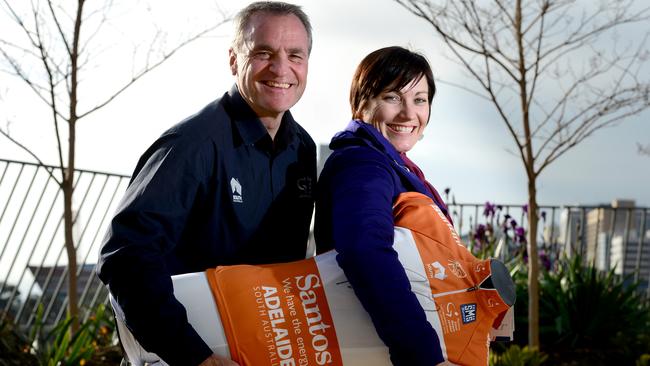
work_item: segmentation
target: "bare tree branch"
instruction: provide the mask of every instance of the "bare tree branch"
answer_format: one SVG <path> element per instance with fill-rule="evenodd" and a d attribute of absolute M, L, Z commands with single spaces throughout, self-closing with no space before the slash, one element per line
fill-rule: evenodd
<path fill-rule="evenodd" d="M 72 52 L 70 48 L 69 42 L 67 40 L 66 35 L 62 29 L 57 15 L 53 7 L 52 1 L 48 0 L 47 3 L 48 7 L 50 11 L 50 14 L 55 24 L 60 38 L 66 49 L 68 56 L 71 56 Z"/>
<path fill-rule="evenodd" d="M 47 92 L 46 88 L 32 81 L 26 74 L 21 67 L 18 61 L 11 56 L 3 47 L 0 47 L 0 52 L 7 61 L 13 70 L 14 71 L 6 71 L 12 73 L 21 79 L 32 89 L 39 99 L 40 99 L 51 107 L 50 102 L 41 92 Z"/>
<path fill-rule="evenodd" d="M 445 79 L 436 78 L 436 84 L 440 83 L 441 84 L 445 84 L 464 91 L 471 94 L 475 96 L 483 99 L 487 101 L 491 101 L 491 99 L 487 97 L 483 94 L 479 93 L 472 89 L 464 85 L 456 83 L 451 82 Z"/>
<path fill-rule="evenodd" d="M 175 48 L 155 58 L 154 50 L 165 45 L 156 40 L 150 45 L 145 66 L 139 72 L 131 74 L 131 80 L 114 92 L 102 102 L 84 113 L 79 113 L 78 105 L 82 94 L 79 88 L 82 78 L 82 73 L 91 60 L 90 45 L 99 39 L 100 30 L 107 22 L 108 11 L 113 1 L 109 0 L 90 10 L 89 15 L 84 12 L 85 0 L 60 4 L 51 0 L 33 0 L 22 4 L 24 13 L 17 12 L 20 2 L 11 4 L 6 0 L 0 0 L 1 15 L 6 15 L 10 22 L 15 22 L 18 31 L 0 35 L 0 57 L 7 62 L 6 72 L 24 82 L 51 111 L 51 121 L 54 125 L 61 178 L 57 179 L 50 168 L 47 173 L 59 184 L 63 193 L 64 241 L 68 262 L 68 309 L 73 321 L 70 331 L 75 332 L 78 327 L 77 274 L 77 251 L 73 234 L 73 227 L 75 220 L 73 201 L 75 186 L 76 125 L 80 119 L 105 106 L 144 75 L 156 69 L 178 51 L 229 20 L 225 18 L 217 24 L 182 40 Z M 27 152 L 42 165 L 41 160 L 25 146 L 10 136 L 9 132 L 0 129 L 0 134 Z M 63 141 L 60 128 L 62 120 L 67 123 L 67 141 Z M 92 53 L 92 60 L 99 64 L 102 58 Z M 87 33 L 85 29 L 93 26 L 92 31 Z"/>
<path fill-rule="evenodd" d="M 151 65 L 147 64 L 144 69 L 140 70 L 137 74 L 133 75 L 129 81 L 113 93 L 104 101 L 91 108 L 87 111 L 79 114 L 78 118 L 81 119 L 98 110 L 107 105 L 142 77 L 160 66 L 177 52 L 189 44 L 204 36 L 229 21 L 229 19 L 225 19 L 220 22 L 206 29 L 195 34 L 176 45 L 170 52 L 166 53 L 157 61 Z"/>
<path fill-rule="evenodd" d="M 638 153 L 641 155 L 646 155 L 650 156 L 650 144 L 645 145 L 645 146 L 640 143 L 637 142 Z"/>
<path fill-rule="evenodd" d="M 474 1 L 468 0 L 394 0 L 414 15 L 427 21 L 452 53 L 459 65 L 475 80 L 492 103 L 519 151 L 519 155 L 528 178 L 529 230 L 528 234 L 529 274 L 529 341 L 531 346 L 539 346 L 536 237 L 537 223 L 537 178 L 547 166 L 599 130 L 615 125 L 650 108 L 647 41 L 649 33 L 650 8 L 646 5 L 635 7 L 637 0 L 603 1 L 583 9 L 580 2 L 569 0 L 540 0 L 532 2 L 517 0 Z M 628 46 L 621 48 L 617 38 L 605 46 L 601 45 L 605 37 L 623 26 L 642 23 L 646 25 L 636 48 Z"/>
<path fill-rule="evenodd" d="M 47 80 L 49 85 L 47 89 L 49 94 L 49 103 L 53 118 L 53 121 L 55 129 L 55 137 L 57 142 L 59 162 L 60 166 L 63 167 L 62 147 L 59 129 L 59 117 L 60 113 L 56 103 L 56 96 L 54 78 L 52 71 L 50 67 L 49 61 L 41 35 L 37 9 L 33 7 L 33 14 L 35 22 L 36 37 L 35 38 L 36 46 L 39 52 L 42 64 L 48 76 Z"/>
<path fill-rule="evenodd" d="M 6 131 L 0 128 L 0 134 L 2 135 L 14 144 L 34 158 L 39 164 L 45 167 L 46 165 L 33 151 L 15 139 Z M 60 187 L 61 182 L 53 173 L 53 171 L 50 167 L 44 170 L 46 170 L 51 179 L 53 179 Z"/>

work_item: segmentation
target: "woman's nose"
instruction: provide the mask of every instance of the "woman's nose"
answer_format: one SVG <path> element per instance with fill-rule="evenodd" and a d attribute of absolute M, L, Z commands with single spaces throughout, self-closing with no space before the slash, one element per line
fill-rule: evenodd
<path fill-rule="evenodd" d="M 402 100 L 400 114 L 404 119 L 409 120 L 415 119 L 416 115 L 415 114 L 415 110 L 414 105 L 410 102 L 406 100 Z"/>

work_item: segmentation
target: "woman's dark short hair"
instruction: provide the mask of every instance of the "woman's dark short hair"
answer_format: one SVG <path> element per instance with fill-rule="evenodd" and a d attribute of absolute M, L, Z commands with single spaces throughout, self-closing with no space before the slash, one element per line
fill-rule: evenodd
<path fill-rule="evenodd" d="M 432 70 L 426 58 L 422 55 L 397 46 L 393 46 L 376 50 L 366 56 L 361 62 L 357 68 L 353 78 L 350 93 L 350 103 L 353 119 L 361 119 L 363 111 L 369 100 L 386 91 L 398 91 L 408 85 L 415 80 L 416 82 L 425 76 L 428 86 L 428 101 L 430 106 L 436 90 Z"/>

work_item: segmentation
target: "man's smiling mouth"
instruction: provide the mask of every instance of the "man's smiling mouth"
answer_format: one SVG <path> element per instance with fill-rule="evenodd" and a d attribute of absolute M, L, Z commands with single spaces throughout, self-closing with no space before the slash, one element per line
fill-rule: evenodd
<path fill-rule="evenodd" d="M 271 87 L 278 88 L 287 89 L 292 85 L 289 83 L 283 83 L 272 81 L 265 81 L 264 84 Z"/>

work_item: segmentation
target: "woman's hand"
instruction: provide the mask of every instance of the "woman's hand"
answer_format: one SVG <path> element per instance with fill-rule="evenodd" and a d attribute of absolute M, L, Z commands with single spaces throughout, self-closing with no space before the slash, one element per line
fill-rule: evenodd
<path fill-rule="evenodd" d="M 202 362 L 199 366 L 239 366 L 239 364 L 231 360 L 221 356 L 215 355 L 217 354 L 212 354 L 212 355 Z"/>

